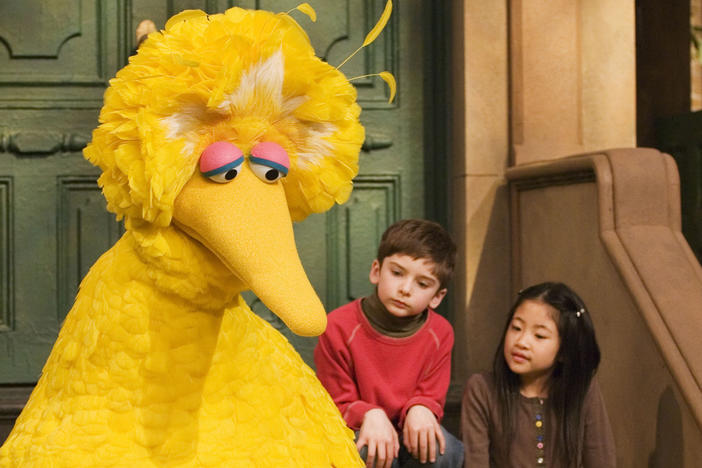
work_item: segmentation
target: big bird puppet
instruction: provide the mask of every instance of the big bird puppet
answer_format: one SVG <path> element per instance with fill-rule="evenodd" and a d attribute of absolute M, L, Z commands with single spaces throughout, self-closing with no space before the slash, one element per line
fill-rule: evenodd
<path fill-rule="evenodd" d="M 0 467 L 362 467 L 351 433 L 326 391 L 285 338 L 251 311 L 239 294 L 250 289 L 294 332 L 303 335 L 319 335 L 326 327 L 326 312 L 303 271 L 295 246 L 292 223 L 348 199 L 364 134 L 354 88 L 340 71 L 316 57 L 306 34 L 290 15 L 233 8 L 214 16 L 190 9 L 171 18 L 163 31 L 152 33 L 108 87 L 98 127 L 83 154 L 103 171 L 99 179 L 109 210 L 125 221 L 125 234 L 89 271 L 66 319 L 36 387 L 0 453 Z M 315 19 L 309 4 L 297 8 Z"/>

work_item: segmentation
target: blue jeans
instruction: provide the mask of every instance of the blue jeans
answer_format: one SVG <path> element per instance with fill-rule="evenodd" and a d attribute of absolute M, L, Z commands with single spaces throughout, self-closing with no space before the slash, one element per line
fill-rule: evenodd
<path fill-rule="evenodd" d="M 452 435 L 442 425 L 441 427 L 446 443 L 444 455 L 440 455 L 437 444 L 436 451 L 436 461 L 433 463 L 428 462 L 423 464 L 409 453 L 403 443 L 401 433 L 399 434 L 400 438 L 400 445 L 399 456 L 393 460 L 392 468 L 459 468 L 463 467 L 464 457 L 464 450 L 462 442 Z M 365 461 L 367 456 L 367 446 L 363 446 L 360 451 L 361 458 Z M 358 437 L 358 431 L 356 431 L 356 440 Z"/>

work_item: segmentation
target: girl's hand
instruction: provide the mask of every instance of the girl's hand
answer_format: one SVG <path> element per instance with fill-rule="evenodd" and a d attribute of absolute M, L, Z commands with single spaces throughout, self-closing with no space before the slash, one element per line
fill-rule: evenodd
<path fill-rule="evenodd" d="M 445 445 L 445 441 L 443 433 L 439 424 L 434 414 L 427 407 L 420 405 L 416 405 L 411 407 L 407 413 L 403 430 L 403 441 L 405 446 L 412 456 L 420 461 L 420 463 L 425 463 L 428 461 L 433 464 L 436 460 L 436 441 L 438 441 L 439 449 L 440 454 L 444 455 Z"/>
<path fill-rule="evenodd" d="M 367 445 L 367 450 L 366 467 L 390 468 L 393 461 L 399 454 L 399 440 L 398 435 L 386 414 L 382 409 L 375 408 L 365 413 L 363 421 L 356 444 L 359 451 L 365 445 Z"/>

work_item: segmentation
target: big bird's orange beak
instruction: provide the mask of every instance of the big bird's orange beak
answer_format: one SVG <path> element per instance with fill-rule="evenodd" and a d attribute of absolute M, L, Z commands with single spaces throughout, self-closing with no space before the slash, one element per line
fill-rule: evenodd
<path fill-rule="evenodd" d="M 292 224 L 283 188 L 280 182 L 266 183 L 258 178 L 245 163 L 236 179 L 224 184 L 212 182 L 197 172 L 184 187 L 175 200 L 174 217 L 176 225 L 195 238 L 216 254 L 223 263 L 257 295 L 269 309 L 279 317 L 294 333 L 305 336 L 317 336 L 326 329 L 326 314 L 322 304 L 306 276 L 298 255 L 294 239 Z"/>

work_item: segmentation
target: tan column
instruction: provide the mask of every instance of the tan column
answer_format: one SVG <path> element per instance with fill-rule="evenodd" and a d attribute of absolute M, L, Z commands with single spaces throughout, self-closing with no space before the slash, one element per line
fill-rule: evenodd
<path fill-rule="evenodd" d="M 697 111 L 702 110 L 702 64 L 698 58 L 692 56 L 691 61 L 691 111 Z M 697 28 L 702 27 L 702 0 L 690 0 L 691 25 Z M 698 39 L 702 37 L 702 33 L 697 33 L 696 35 Z"/>
<path fill-rule="evenodd" d="M 509 301 L 509 250 L 507 196 L 503 175 L 509 155 L 507 2 L 476 0 L 455 0 L 454 5 L 454 50 L 453 65 L 455 89 L 454 122 L 455 147 L 454 160 L 454 222 L 461 251 L 459 267 L 454 281 L 456 310 L 454 315 L 456 336 L 454 382 L 462 382 L 469 373 L 490 368 L 494 349 Z"/>
<path fill-rule="evenodd" d="M 635 146 L 635 13 L 633 0 L 510 0 L 512 141 L 513 163 L 518 164 L 606 148 Z"/>

